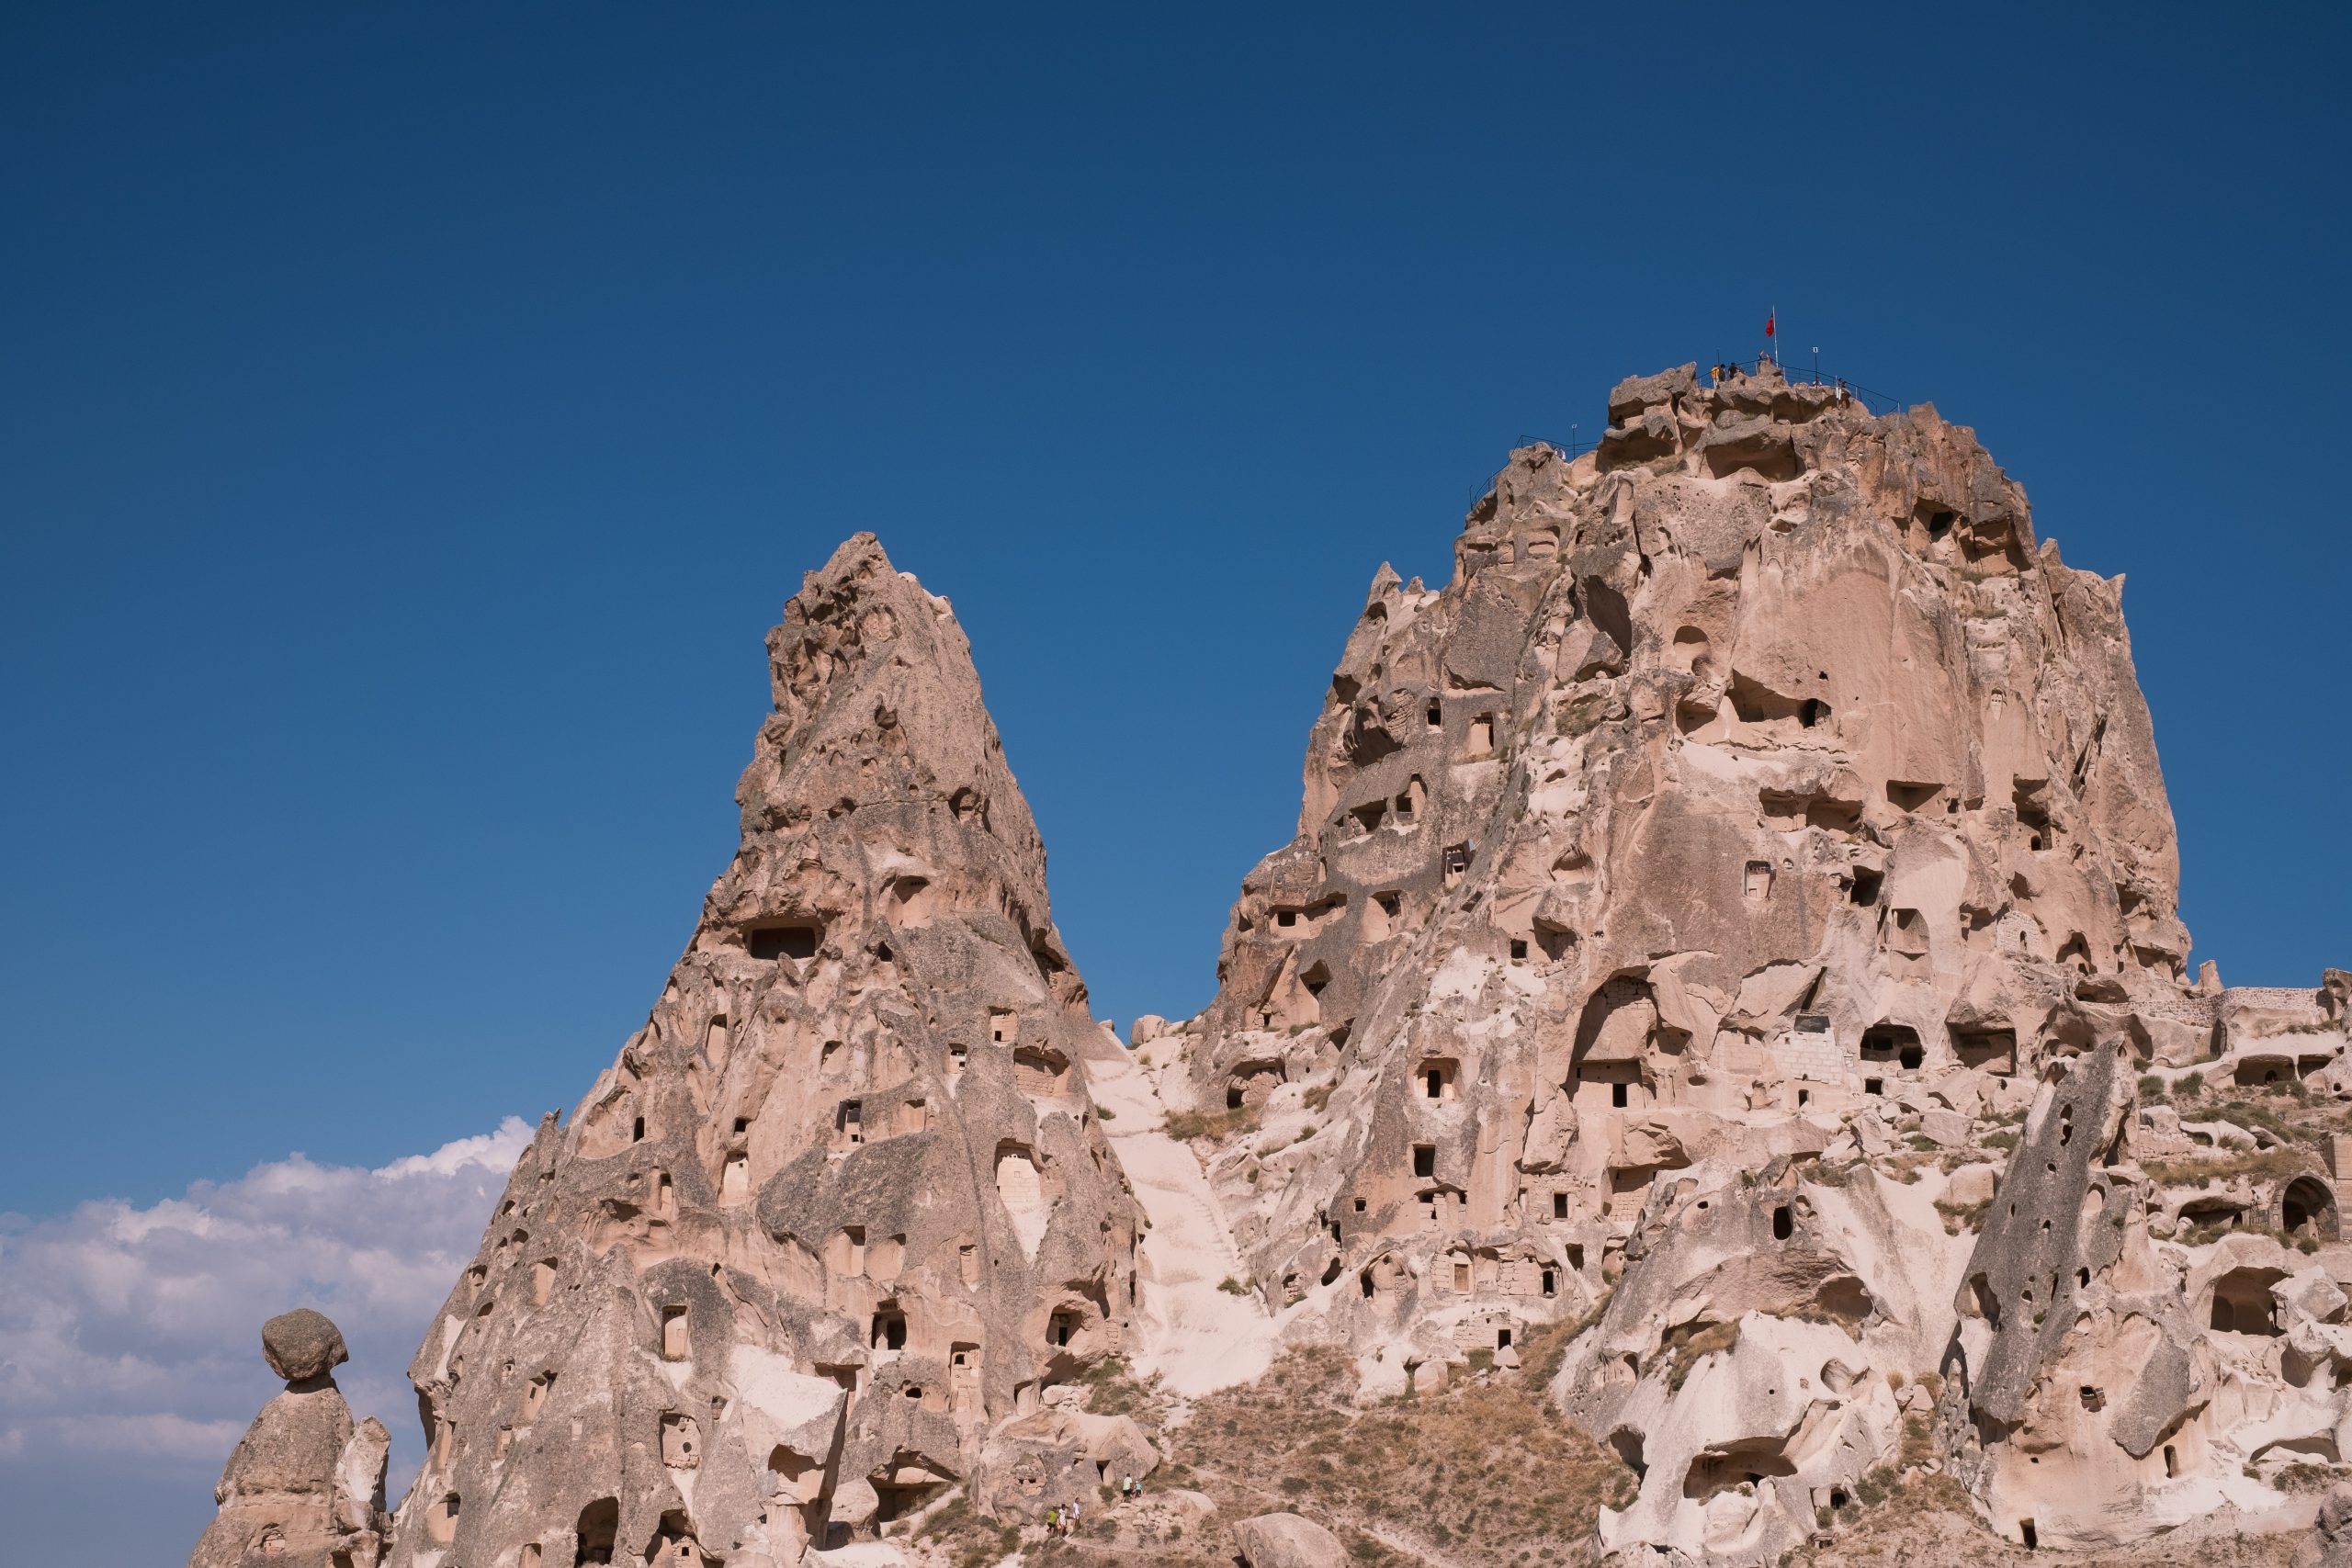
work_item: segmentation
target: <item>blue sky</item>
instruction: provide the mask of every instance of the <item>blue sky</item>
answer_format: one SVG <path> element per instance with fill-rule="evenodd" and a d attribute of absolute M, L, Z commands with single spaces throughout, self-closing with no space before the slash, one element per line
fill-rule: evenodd
<path fill-rule="evenodd" d="M 1130 15 L 910 11 L 842 32 L 833 10 L 285 8 L 15 11 L 0 76 L 10 243 L 0 255 L 0 504 L 12 608 L 0 630 L 11 871 L 0 891 L 0 987 L 29 1117 L 0 1146 L 0 1207 L 42 1210 L 100 1192 L 148 1199 L 300 1147 L 373 1164 L 572 1100 L 649 1006 L 735 835 L 731 791 L 765 701 L 760 637 L 804 572 L 860 527 L 959 606 L 1012 761 L 1048 838 L 1057 913 L 1105 1013 L 1196 1008 L 1239 874 L 1292 829 L 1306 726 L 1376 565 L 1442 576 L 1465 502 L 1521 434 L 1592 433 L 1618 375 L 1751 349 L 1765 308 L 1844 374 L 1974 423 L 2076 564 L 2131 578 L 2126 601 L 2183 831 L 2187 919 L 2230 980 L 2303 984 L 2352 955 L 2343 795 L 2340 437 L 2346 412 L 2342 19 L 1902 28 L 1863 10 L 1807 28 L 1522 11 L 1464 26 L 1417 9 Z"/>
<path fill-rule="evenodd" d="M 1012 760 L 1047 837 L 1057 916 L 1105 1015 L 1189 1011 L 1208 998 L 1222 922 L 1241 873 L 1292 831 L 1306 729 L 1375 567 L 1442 577 L 1464 508 L 1521 436 L 1592 437 L 1619 376 L 1752 350 L 1770 305 L 1797 355 L 1974 425 L 2075 565 L 2120 574 L 2183 839 L 2185 919 L 2231 983 L 2307 984 L 2352 957 L 2343 583 L 2346 25 L 2341 9 L 1815 10 L 1808 19 L 1566 8 L 106 7 L 0 10 L 0 659 L 1 809 L 0 993 L 16 1114 L 0 1149 L 0 1209 L 43 1216 L 103 1195 L 147 1204 L 288 1154 L 373 1168 L 572 1101 L 642 1016 L 735 839 L 731 790 L 765 705 L 761 637 L 805 571 L 862 527 L 959 609 Z"/>
<path fill-rule="evenodd" d="M 2228 980 L 2303 984 L 2352 955 L 2345 903 L 2341 435 L 2346 417 L 2342 18 L 1906 27 L 1863 10 L 1808 28 L 1504 11 L 1467 26 L 1419 9 L 1169 14 L 911 12 L 839 32 L 834 10 L 284 8 L 13 11 L 0 63 L 9 243 L 0 254 L 0 502 L 6 581 L 1 991 L 26 1117 L 0 1145 L 0 1208 L 161 1195 L 298 1147 L 374 1164 L 572 1100 L 642 1015 L 733 841 L 732 786 L 765 702 L 760 637 L 803 572 L 859 527 L 959 606 L 1012 761 L 1048 838 L 1057 915 L 1108 1015 L 1199 1006 L 1238 875 L 1292 829 L 1306 726 L 1376 565 L 1442 576 L 1465 502 L 1521 434 L 1592 433 L 1618 375 L 1751 349 L 1766 306 L 1837 369 L 1975 425 L 2076 564 L 2131 578 L 2126 602 L 2183 832 L 2187 919 Z"/>

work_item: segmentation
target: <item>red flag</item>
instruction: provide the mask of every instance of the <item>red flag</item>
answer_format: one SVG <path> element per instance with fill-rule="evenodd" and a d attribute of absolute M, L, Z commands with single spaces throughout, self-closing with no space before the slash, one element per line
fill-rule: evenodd
<path fill-rule="evenodd" d="M 1776 312 L 1768 313 L 1768 319 L 1765 330 L 1765 334 L 1769 339 L 1774 335 Z"/>

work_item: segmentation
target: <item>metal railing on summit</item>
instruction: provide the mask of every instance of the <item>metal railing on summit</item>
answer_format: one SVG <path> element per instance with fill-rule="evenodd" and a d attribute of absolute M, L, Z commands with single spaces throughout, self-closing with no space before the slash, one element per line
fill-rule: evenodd
<path fill-rule="evenodd" d="M 1536 445 L 1545 445 L 1564 454 L 1570 461 L 1597 446 L 1597 442 L 1580 442 L 1580 425 L 1572 425 L 1570 437 L 1566 443 L 1550 436 L 1521 433 L 1513 439 L 1512 447 L 1514 451 Z M 1495 487 L 1495 478 L 1490 476 L 1476 481 L 1469 489 L 1465 504 L 1474 509 Z"/>
<path fill-rule="evenodd" d="M 1774 364 L 1791 385 L 1842 386 L 1849 397 L 1875 417 L 1903 412 L 1911 406 L 1904 400 L 1840 378 L 1816 366 L 1796 367 L 1760 357 L 1720 362 L 1724 369 L 1741 375 L 1755 375 L 1764 364 Z M 1581 423 L 1575 423 L 1566 443 L 1553 437 L 1521 433 L 1513 442 L 1514 450 L 1541 443 L 1562 452 L 1572 461 L 1599 446 L 1599 436 L 1588 441 L 1581 437 Z M 1491 476 L 1475 482 L 1469 489 L 1464 505 L 1474 508 L 1495 486 Z M 1711 367 L 1701 367 L 1702 388 L 1709 387 Z"/>
<path fill-rule="evenodd" d="M 1864 387 L 1854 381 L 1838 378 L 1833 372 L 1817 367 L 1792 367 L 1783 361 L 1772 361 L 1758 357 L 1744 361 L 1729 360 L 1721 362 L 1726 369 L 1744 375 L 1753 375 L 1765 364 L 1773 364 L 1791 385 L 1807 384 L 1842 387 L 1873 416 L 1903 412 L 1909 406 L 1904 400 Z M 1706 367 L 1702 368 L 1702 378 L 1707 375 Z"/>

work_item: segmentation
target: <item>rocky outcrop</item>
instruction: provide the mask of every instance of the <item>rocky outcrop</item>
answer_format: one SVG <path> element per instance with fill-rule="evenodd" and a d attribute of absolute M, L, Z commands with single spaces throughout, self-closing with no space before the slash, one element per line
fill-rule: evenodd
<path fill-rule="evenodd" d="M 2240 1517 L 2248 1529 L 2282 1528 L 2304 1516 L 2278 1485 L 2287 1471 L 2338 1461 L 2352 1426 L 2352 1329 L 2345 1326 L 2346 1292 L 2330 1275 L 2352 1260 L 2292 1250 L 2272 1230 L 2153 1235 L 2152 1219 L 2178 1202 L 2136 1157 L 2134 1132 L 2157 1123 L 2138 1114 L 2127 1046 L 2112 1042 L 2084 1056 L 2052 1061 L 1979 1236 L 1955 1303 L 1961 1328 L 1945 1363 L 1944 1447 L 1996 1531 L 2031 1545 L 2112 1548 L 2167 1528 Z"/>
<path fill-rule="evenodd" d="M 1043 847 L 986 715 L 964 637 L 951 612 L 859 535 L 806 583 L 768 640 L 775 705 L 739 787 L 742 839 L 648 1021 L 560 1127 L 550 1118 L 517 1167 L 481 1245 L 411 1368 L 432 1440 L 424 1471 L 400 1512 L 390 1560 L 403 1568 L 619 1562 L 790 1565 L 809 1543 L 868 1532 L 967 1480 L 991 1426 L 1041 1408 L 1041 1394 L 1121 1346 L 1135 1299 L 1133 1205 L 1086 1093 L 1080 1062 L 1116 1044 L 1087 1015 L 1084 989 L 1048 913 Z"/>
<path fill-rule="evenodd" d="M 2352 1568 L 2352 1487 L 2337 1487 L 2321 1504 L 2312 1534 L 2294 1557 L 2294 1568 Z"/>
<path fill-rule="evenodd" d="M 778 1567 L 958 1495 L 983 1517 L 1026 1523 L 1160 1457 L 1134 1419 L 1091 1410 L 1080 1373 L 1117 1350 L 1179 1404 L 1263 1371 L 1282 1340 L 1345 1345 L 1366 1398 L 1553 1365 L 1551 1397 L 1638 1480 L 1596 1530 L 1618 1562 L 1748 1568 L 1786 1560 L 1903 1478 L 1944 1472 L 1991 1531 L 2034 1548 L 2307 1527 L 2341 1556 L 2345 1506 L 2316 1495 L 2352 1459 L 2352 1258 L 2339 1218 L 2352 1190 L 2352 976 L 2329 969 L 2315 988 L 2225 988 L 2213 964 L 2188 976 L 2173 826 L 2114 581 L 2067 567 L 1990 456 L 1928 406 L 1876 416 L 1833 389 L 1685 367 L 1620 383 L 1597 451 L 1519 450 L 1467 518 L 1443 587 L 1376 574 L 1311 732 L 1297 835 L 1245 876 L 1201 1016 L 1138 1021 L 1128 1055 L 1096 1023 L 1046 908 L 1042 847 L 992 732 L 954 617 L 860 535 L 808 581 L 769 640 L 775 709 L 740 786 L 742 840 L 651 1015 L 565 1124 L 546 1123 L 413 1368 L 432 1447 L 389 1549 L 401 1568 L 637 1562 Z M 1306 1518 L 1278 1514 L 1233 1528 L 1252 1564 L 1338 1562 L 1340 1543 Z M 273 1324 L 273 1365 L 319 1378 L 340 1342 Z M 295 1461 L 232 1461 L 230 1482 L 324 1473 L 331 1418 Z M 1119 1148 L 1155 1221 L 1144 1247 Z"/>
<path fill-rule="evenodd" d="M 989 1436 L 975 1478 L 975 1493 L 984 1512 L 996 1518 L 1036 1524 L 1055 1506 L 1092 1498 L 1100 1487 L 1149 1475 L 1158 1465 L 1159 1454 L 1135 1421 L 1125 1416 L 1097 1415 L 1067 1403 L 1001 1423 Z"/>
<path fill-rule="evenodd" d="M 2055 1318 L 1962 1334 L 1964 1271 L 2013 1293 L 2125 1257 L 2120 1228 L 2086 1198 L 2144 1205 L 2148 1189 L 2094 1164 L 2133 1114 L 2140 1071 L 2278 1070 L 2284 1037 L 2310 1046 L 2285 1069 L 2311 1077 L 2341 1057 L 2340 1008 L 2306 997 L 2263 1003 L 2187 978 L 2173 827 L 2114 582 L 2069 568 L 2034 532 L 2024 495 L 1967 433 L 1924 405 L 1886 417 L 1769 370 L 1704 385 L 1688 367 L 1620 384 L 1596 453 L 1520 450 L 1468 518 L 1442 589 L 1376 575 L 1310 737 L 1298 836 L 1246 877 L 1221 953 L 1218 996 L 1202 1016 L 1140 1046 L 1167 1098 L 1204 1118 L 1215 1185 L 1260 1292 L 1293 1335 L 1351 1346 L 1368 1392 L 1431 1382 L 1547 1322 L 1604 1311 L 1567 1350 L 1556 1387 L 1567 1410 L 1641 1473 L 1639 1499 L 1600 1517 L 1605 1545 L 1729 1564 L 1775 1562 L 1883 1467 L 1939 1462 L 1935 1399 L 1986 1401 L 1962 1468 L 1995 1517 L 2018 1414 L 2043 1388 Z M 2000 1173 L 2007 1136 L 2048 1078 L 2072 1074 L 2076 1131 L 2034 1120 L 2030 1141 L 2068 1139 L 2046 1180 Z M 2127 1443 L 2151 1442 L 2188 1393 L 2164 1356 L 2159 1377 L 2112 1412 Z M 2019 1217 L 1971 1249 L 1996 1183 Z M 2148 1335 L 2196 1337 L 2183 1309 L 2148 1304 Z"/>
<path fill-rule="evenodd" d="M 260 1562 L 286 1568 L 373 1568 L 379 1560 L 388 1526 L 384 1491 L 390 1434 L 373 1417 L 356 1427 L 331 1373 L 348 1355 L 335 1325 L 314 1310 L 300 1309 L 267 1320 L 262 1334 L 265 1358 L 288 1386 L 264 1407 L 233 1451 L 214 1495 L 220 1509 L 190 1556 L 190 1568 L 243 1568 Z"/>
<path fill-rule="evenodd" d="M 1236 1522 L 1234 1534 L 1240 1559 L 1250 1568 L 1343 1568 L 1349 1558 L 1338 1539 L 1326 1528 L 1296 1514 L 1284 1512 L 1259 1516 Z"/>

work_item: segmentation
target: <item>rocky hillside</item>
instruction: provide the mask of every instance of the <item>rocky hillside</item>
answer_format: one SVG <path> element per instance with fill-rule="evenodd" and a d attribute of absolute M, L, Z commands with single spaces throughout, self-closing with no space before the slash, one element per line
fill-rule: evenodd
<path fill-rule="evenodd" d="M 1885 416 L 1767 369 L 1704 385 L 1690 367 L 1619 385 L 1597 451 L 1519 450 L 1467 519 L 1443 587 L 1376 575 L 1309 739 L 1298 835 L 1245 877 L 1203 1014 L 1138 1021 L 1128 1050 L 1095 1021 L 1046 908 L 1042 846 L 995 739 L 955 619 L 861 535 L 808 581 L 769 640 L 776 705 L 740 787 L 743 840 L 650 1019 L 566 1122 L 546 1124 L 413 1369 L 432 1450 L 385 1549 L 402 1568 L 793 1567 L 806 1558 L 1106 1562 L 1758 1565 L 2099 1550 L 2112 1562 L 2285 1562 L 2352 1551 L 2352 1504 L 2318 1501 L 2352 1471 L 2352 1253 L 2338 1226 L 2352 1169 L 2352 976 L 2298 990 L 2235 990 L 2186 972 L 2173 827 L 2114 581 L 2067 567 L 1974 437 L 1924 406 Z"/>

